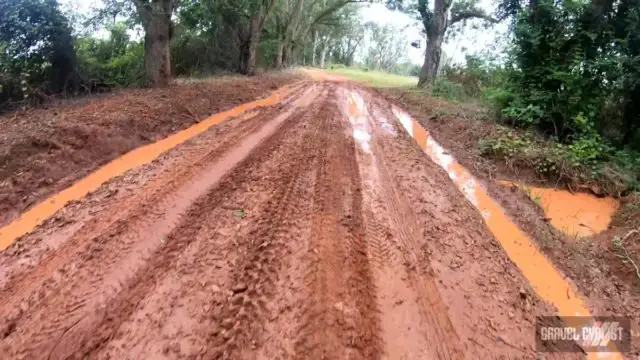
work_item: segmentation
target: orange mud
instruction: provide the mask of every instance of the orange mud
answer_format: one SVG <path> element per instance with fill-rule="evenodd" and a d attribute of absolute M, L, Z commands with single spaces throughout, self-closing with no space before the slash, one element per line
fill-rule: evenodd
<path fill-rule="evenodd" d="M 569 284 L 552 264 L 542 253 L 533 242 L 506 214 L 496 201 L 490 197 L 472 174 L 455 160 L 448 152 L 439 145 L 419 123 L 401 110 L 394 108 L 394 113 L 400 122 L 432 160 L 443 168 L 448 173 L 449 177 L 468 199 L 480 212 L 486 224 L 495 237 L 500 243 L 509 257 L 518 267 L 530 284 L 541 298 L 555 306 L 560 316 L 592 316 L 586 305 L 576 292 L 573 286 Z M 587 358 L 594 359 L 610 359 L 621 358 L 615 347 L 609 349 L 612 353 L 590 353 Z M 587 326 L 593 319 L 587 322 L 567 325 L 578 327 Z M 613 346 L 613 342 L 608 345 Z"/>
<path fill-rule="evenodd" d="M 535 359 L 535 316 L 555 314 L 589 316 L 589 310 L 573 288 L 478 183 L 476 179 L 437 144 L 421 126 L 403 112 L 347 83 L 321 82 L 285 88 L 269 98 L 232 109 L 156 143 L 132 151 L 31 210 L 1 232 L 2 247 L 30 231 L 0 256 L 0 352 L 10 359 L 126 358 L 155 359 L 193 358 L 246 359 Z M 67 202 L 90 192 L 92 199 L 67 208 L 62 220 L 36 226 Z M 582 358 L 582 354 L 549 354 L 545 358 Z M 393 115 L 414 139 L 400 132 Z"/>
<path fill-rule="evenodd" d="M 165 152 L 206 131 L 213 126 L 227 119 L 238 116 L 248 111 L 258 108 L 278 104 L 293 90 L 293 86 L 285 86 L 272 94 L 270 97 L 243 104 L 224 112 L 216 114 L 186 129 L 159 141 L 136 149 L 110 162 L 68 188 L 38 204 L 11 223 L 0 230 L 0 250 L 4 250 L 18 238 L 30 232 L 37 226 L 50 217 L 56 212 L 64 207 L 68 202 L 81 199 L 90 192 L 94 191 L 107 181 L 141 165 L 149 163 Z"/>
<path fill-rule="evenodd" d="M 558 189 L 533 187 L 506 181 L 499 181 L 500 185 L 516 186 L 526 192 L 529 197 L 540 206 L 552 225 L 557 229 L 574 239 L 596 235 L 607 229 L 615 212 L 619 206 L 619 202 L 612 198 L 600 198 L 584 193 L 572 193 L 568 191 Z"/>

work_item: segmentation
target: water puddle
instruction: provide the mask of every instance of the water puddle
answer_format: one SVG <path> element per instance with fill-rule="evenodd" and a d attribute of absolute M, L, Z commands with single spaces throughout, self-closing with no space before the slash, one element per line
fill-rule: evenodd
<path fill-rule="evenodd" d="M 30 232 L 36 227 L 65 206 L 68 202 L 81 199 L 87 194 L 99 188 L 103 183 L 132 169 L 151 162 L 163 153 L 206 131 L 211 127 L 227 119 L 241 115 L 247 112 L 261 107 L 270 106 L 280 103 L 283 99 L 293 91 L 294 86 L 286 86 L 273 93 L 270 97 L 243 104 L 224 112 L 216 114 L 188 128 L 161 140 L 135 149 L 113 160 L 73 185 L 38 204 L 8 225 L 0 229 L 0 250 L 4 250 L 18 238 Z"/>
<path fill-rule="evenodd" d="M 479 210 L 487 226 L 501 245 L 508 256 L 517 266 L 539 296 L 556 307 L 560 316 L 585 316 L 575 324 L 566 324 L 572 326 L 584 326 L 590 324 L 594 321 L 590 312 L 585 304 L 573 288 L 555 268 L 551 262 L 544 256 L 530 238 L 513 223 L 496 201 L 492 199 L 471 173 L 461 165 L 444 149 L 434 140 L 424 128 L 407 113 L 394 107 L 393 112 L 407 132 L 411 135 L 432 160 L 446 171 L 449 177 L 470 202 Z M 609 359 L 620 358 L 618 353 L 590 353 L 588 358 Z"/>
<path fill-rule="evenodd" d="M 351 91 L 346 94 L 347 103 L 346 104 L 347 109 L 344 112 L 347 116 L 352 129 L 352 135 L 354 139 L 359 145 L 362 150 L 367 153 L 371 153 L 370 143 L 371 137 L 371 130 L 367 120 L 368 112 L 363 98 L 356 92 Z"/>
<path fill-rule="evenodd" d="M 619 206 L 619 202 L 612 198 L 600 198 L 584 193 L 572 193 L 568 191 L 558 189 L 533 187 L 507 181 L 498 181 L 501 185 L 518 187 L 526 193 L 544 212 L 546 217 L 554 227 L 574 239 L 596 235 L 608 228 L 612 218 Z"/>

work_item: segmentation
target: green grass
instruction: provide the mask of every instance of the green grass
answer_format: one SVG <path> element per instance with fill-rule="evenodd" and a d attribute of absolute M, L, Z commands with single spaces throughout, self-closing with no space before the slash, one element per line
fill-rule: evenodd
<path fill-rule="evenodd" d="M 336 68 L 332 69 L 330 68 L 326 70 L 328 71 L 344 77 L 353 81 L 363 83 L 369 86 L 382 88 L 401 87 L 415 87 L 418 81 L 418 77 L 405 76 L 376 71 L 366 71 L 354 68 Z"/>

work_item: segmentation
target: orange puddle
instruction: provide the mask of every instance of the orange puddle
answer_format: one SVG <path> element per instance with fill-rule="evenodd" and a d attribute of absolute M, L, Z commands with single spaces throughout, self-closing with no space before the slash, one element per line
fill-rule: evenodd
<path fill-rule="evenodd" d="M 4 250 L 18 238 L 28 233 L 71 201 L 80 199 L 90 192 L 97 189 L 108 180 L 121 175 L 127 171 L 150 162 L 163 153 L 192 138 L 206 131 L 211 127 L 223 121 L 257 108 L 274 105 L 282 101 L 286 96 L 292 92 L 294 85 L 289 85 L 275 91 L 270 97 L 243 104 L 221 113 L 216 114 L 186 129 L 154 143 L 137 148 L 113 160 L 73 185 L 38 204 L 11 223 L 0 230 L 0 250 Z"/>
<path fill-rule="evenodd" d="M 589 194 L 583 193 L 572 193 L 568 191 L 550 188 L 544 188 L 532 187 L 507 181 L 498 181 L 501 185 L 516 186 L 526 192 L 528 196 L 542 208 L 546 216 L 554 227 L 575 239 L 591 236 L 595 235 L 607 229 L 611 221 L 612 217 L 619 207 L 619 203 L 616 199 L 610 198 L 599 198 Z"/>
<path fill-rule="evenodd" d="M 496 201 L 491 198 L 467 169 L 462 166 L 445 150 L 437 143 L 421 125 L 401 110 L 394 108 L 393 112 L 403 126 L 435 163 L 441 166 L 448 174 L 450 178 L 466 197 L 480 212 L 486 224 L 495 237 L 500 243 L 509 257 L 517 266 L 539 296 L 556 307 L 560 316 L 587 316 L 581 320 L 576 320 L 580 323 L 566 325 L 576 327 L 590 325 L 593 321 L 592 316 L 586 305 L 570 285 L 533 243 L 531 239 L 512 222 Z M 614 347 L 609 349 L 610 353 L 588 353 L 588 359 L 617 359 L 621 357 Z M 614 346 L 612 341 L 609 346 Z"/>

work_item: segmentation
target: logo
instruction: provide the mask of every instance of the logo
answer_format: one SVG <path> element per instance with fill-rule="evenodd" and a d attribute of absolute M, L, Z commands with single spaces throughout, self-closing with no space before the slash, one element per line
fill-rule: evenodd
<path fill-rule="evenodd" d="M 630 322 L 629 318 L 611 317 L 538 317 L 536 324 L 536 350 L 542 352 L 624 352 L 629 351 L 631 341 Z"/>

